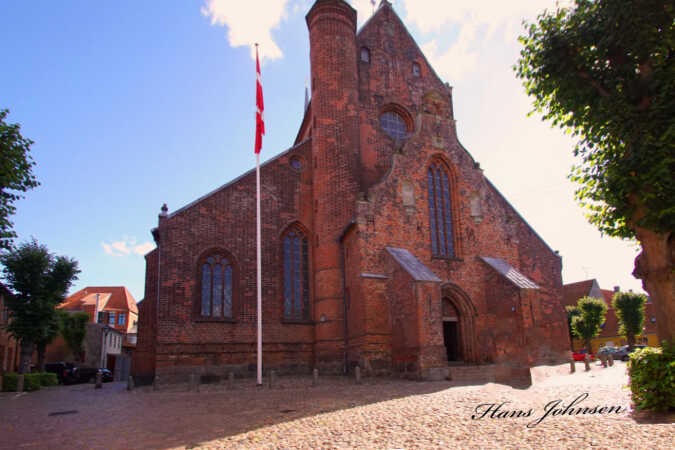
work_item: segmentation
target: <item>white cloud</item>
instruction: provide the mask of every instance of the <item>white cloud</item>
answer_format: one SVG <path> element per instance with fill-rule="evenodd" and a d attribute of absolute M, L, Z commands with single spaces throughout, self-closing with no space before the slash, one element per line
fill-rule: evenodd
<path fill-rule="evenodd" d="M 420 43 L 423 51 L 436 71 L 452 84 L 464 78 L 477 68 L 478 55 L 483 53 L 498 30 L 503 30 L 503 43 L 513 43 L 522 31 L 521 23 L 524 17 L 531 22 L 545 9 L 554 10 L 558 3 L 563 7 L 569 0 L 513 0 L 509 2 L 492 2 L 469 0 L 458 0 L 451 2 L 444 0 L 431 0 L 417 1 L 405 0 L 405 9 L 407 13 L 405 20 L 408 25 L 416 25 L 422 32 L 433 35 L 430 41 Z M 457 37 L 445 51 L 441 51 L 438 41 L 444 40 L 452 26 L 459 27 L 459 33 Z M 495 45 L 494 41 L 489 45 Z"/>
<path fill-rule="evenodd" d="M 120 253 L 125 254 L 129 254 L 130 252 L 129 248 L 127 248 L 127 243 L 124 241 L 116 241 L 111 244 L 112 248 Z"/>
<path fill-rule="evenodd" d="M 136 244 L 136 239 L 124 236 L 122 240 L 111 242 L 112 243 L 100 242 L 103 248 L 105 253 L 112 256 L 117 257 L 133 254 L 144 255 L 155 247 L 150 241 L 137 245 Z"/>
<path fill-rule="evenodd" d="M 210 19 L 212 25 L 228 27 L 228 40 L 231 47 L 246 46 L 251 47 L 251 56 L 255 58 L 254 44 L 259 43 L 260 54 L 263 59 L 275 59 L 283 57 L 283 53 L 271 36 L 272 29 L 277 28 L 287 15 L 286 6 L 289 0 L 263 0 L 249 1 L 227 0 L 207 0 L 201 9 L 201 13 Z"/>
<path fill-rule="evenodd" d="M 155 248 L 155 245 L 150 242 L 145 242 L 145 243 L 134 247 L 133 252 L 140 255 L 144 255 L 146 254 Z"/>

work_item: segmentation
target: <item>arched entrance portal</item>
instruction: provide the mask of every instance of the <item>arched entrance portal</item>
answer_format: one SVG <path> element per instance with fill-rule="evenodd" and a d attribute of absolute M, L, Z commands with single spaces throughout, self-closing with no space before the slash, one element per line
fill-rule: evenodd
<path fill-rule="evenodd" d="M 475 318 L 477 314 L 477 310 L 466 293 L 456 285 L 449 283 L 442 286 L 441 290 L 443 321 L 443 337 L 449 363 L 457 362 L 478 363 L 478 358 L 475 325 Z"/>

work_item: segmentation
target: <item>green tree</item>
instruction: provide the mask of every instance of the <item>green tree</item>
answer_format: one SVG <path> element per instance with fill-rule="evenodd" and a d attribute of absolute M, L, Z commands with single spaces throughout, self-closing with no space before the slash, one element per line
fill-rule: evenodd
<path fill-rule="evenodd" d="M 44 368 L 46 348 L 58 335 L 60 331 L 60 321 L 56 314 L 53 314 L 46 322 L 42 330 L 41 336 L 37 337 L 34 343 L 35 343 L 38 359 L 38 366 L 39 372 L 44 372 Z"/>
<path fill-rule="evenodd" d="M 579 314 L 572 318 L 572 328 L 576 336 L 583 340 L 586 349 L 590 354 L 591 350 L 591 340 L 599 334 L 601 330 L 601 326 L 605 320 L 605 315 L 608 308 L 604 301 L 593 297 L 584 297 L 578 300 L 577 307 Z"/>
<path fill-rule="evenodd" d="M 645 318 L 645 306 L 647 299 L 645 295 L 631 292 L 618 292 L 613 296 L 612 305 L 615 310 L 619 325 L 619 333 L 625 337 L 631 349 L 634 345 L 636 336 L 641 334 Z"/>
<path fill-rule="evenodd" d="M 5 119 L 10 111 L 6 110 L 0 110 L 0 248 L 9 249 L 16 235 L 12 229 L 13 223 L 8 219 L 16 210 L 14 202 L 23 197 L 19 194 L 39 185 L 32 172 L 32 168 L 35 164 L 29 154 L 32 141 L 23 137 L 20 133 L 20 126 L 16 124 L 6 124 Z"/>
<path fill-rule="evenodd" d="M 643 250 L 635 262 L 634 276 L 643 280 L 643 286 L 649 293 L 658 315 L 658 333 L 661 340 L 673 341 L 675 337 L 675 281 L 672 256 L 675 252 L 675 74 L 675 26 L 675 3 L 661 0 L 575 0 L 575 6 L 541 14 L 533 24 L 526 24 L 527 35 L 519 38 L 524 47 L 515 69 L 528 94 L 534 98 L 535 111 L 579 140 L 574 152 L 581 160 L 569 177 L 579 185 L 575 195 L 587 212 L 587 217 L 603 234 L 628 239 L 637 238 Z"/>
<path fill-rule="evenodd" d="M 76 362 L 82 362 L 84 349 L 83 346 L 87 330 L 87 325 L 89 321 L 89 314 L 85 312 L 69 313 L 63 311 L 59 311 L 60 315 L 61 328 L 60 333 L 66 343 L 67 346 L 73 355 Z"/>
<path fill-rule="evenodd" d="M 0 261 L 3 265 L 4 282 L 13 294 L 5 300 L 10 313 L 10 321 L 6 329 L 21 342 L 21 360 L 20 373 L 29 372 L 34 345 L 45 340 L 47 334 L 53 333 L 55 307 L 64 300 L 65 294 L 80 271 L 75 260 L 62 256 L 56 256 L 50 253 L 47 248 L 34 240 L 24 243 L 0 256 Z"/>
<path fill-rule="evenodd" d="M 580 316 L 581 312 L 576 305 L 571 305 L 565 307 L 568 323 L 568 329 L 570 341 L 570 344 L 573 350 L 573 338 L 576 336 L 573 329 L 572 324 L 574 317 Z"/>

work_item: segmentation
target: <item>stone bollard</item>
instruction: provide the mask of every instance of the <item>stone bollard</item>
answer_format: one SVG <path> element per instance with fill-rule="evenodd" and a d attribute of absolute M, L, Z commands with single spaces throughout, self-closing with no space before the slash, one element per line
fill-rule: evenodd
<path fill-rule="evenodd" d="M 153 391 L 159 391 L 160 389 L 159 383 L 160 381 L 160 377 L 157 375 L 155 375 L 153 381 Z"/>
<path fill-rule="evenodd" d="M 604 368 L 608 367 L 608 360 L 607 356 L 603 354 L 603 355 L 600 356 L 601 360 L 602 365 Z"/>
<path fill-rule="evenodd" d="M 234 389 L 234 381 L 235 377 L 233 372 L 230 372 L 228 375 L 228 385 L 229 389 Z"/>
<path fill-rule="evenodd" d="M 584 358 L 585 370 L 585 371 L 589 371 L 591 370 L 590 363 L 590 358 L 588 354 L 586 354 Z"/>
<path fill-rule="evenodd" d="M 200 391 L 200 383 L 197 374 L 193 373 L 190 376 L 190 384 L 191 390 L 195 390 L 193 391 L 198 392 Z"/>
<path fill-rule="evenodd" d="M 319 372 L 317 368 L 314 368 L 313 371 L 313 375 L 312 386 L 317 386 L 318 384 L 318 380 Z"/>
<path fill-rule="evenodd" d="M 359 366 L 356 366 L 355 369 L 355 376 L 356 384 L 361 384 L 361 371 Z"/>
<path fill-rule="evenodd" d="M 276 383 L 276 373 L 274 370 L 270 370 L 269 374 L 268 385 L 268 386 L 270 389 L 274 387 Z"/>
<path fill-rule="evenodd" d="M 572 359 L 570 359 L 570 373 L 575 373 L 576 369 L 575 368 L 575 361 L 572 357 Z"/>
<path fill-rule="evenodd" d="M 19 392 L 23 392 L 24 384 L 24 375 L 22 374 L 20 374 L 17 379 L 17 387 L 16 392 L 21 393 Z"/>
<path fill-rule="evenodd" d="M 134 389 L 134 383 L 133 376 L 129 375 L 127 381 L 127 390 L 130 391 Z"/>
<path fill-rule="evenodd" d="M 100 370 L 98 370 L 96 374 L 95 381 L 95 389 L 101 389 L 102 387 L 102 371 Z"/>
<path fill-rule="evenodd" d="M 613 355 L 610 353 L 608 356 L 609 366 L 612 367 L 614 363 Z"/>

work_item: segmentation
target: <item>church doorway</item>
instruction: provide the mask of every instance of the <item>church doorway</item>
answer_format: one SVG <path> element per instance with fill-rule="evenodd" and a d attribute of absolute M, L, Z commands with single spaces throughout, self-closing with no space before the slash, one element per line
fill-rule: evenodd
<path fill-rule="evenodd" d="M 449 363 L 462 361 L 462 348 L 461 344 L 459 314 L 452 301 L 448 298 L 443 298 L 443 337 L 447 355 L 447 359 Z"/>
<path fill-rule="evenodd" d="M 460 360 L 459 356 L 458 321 L 449 321 L 444 320 L 443 325 L 443 330 L 444 344 L 446 348 L 448 362 L 452 362 Z"/>

